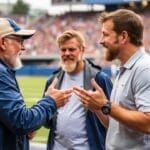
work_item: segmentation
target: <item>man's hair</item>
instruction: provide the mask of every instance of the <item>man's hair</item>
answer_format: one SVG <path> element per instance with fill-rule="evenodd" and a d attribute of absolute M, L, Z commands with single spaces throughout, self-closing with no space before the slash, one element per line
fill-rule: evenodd
<path fill-rule="evenodd" d="M 103 23 L 109 20 L 112 20 L 113 24 L 113 29 L 118 35 L 125 31 L 127 32 L 130 38 L 130 42 L 135 45 L 137 46 L 141 46 L 142 45 L 143 33 L 144 28 L 142 20 L 142 18 L 138 15 L 132 11 L 131 10 L 123 9 L 118 9 L 118 10 L 108 13 L 106 12 L 102 13 L 99 19 L 101 23 Z"/>
<path fill-rule="evenodd" d="M 58 37 L 56 41 L 59 47 L 67 41 L 73 39 L 74 38 L 78 41 L 80 45 L 79 46 L 83 48 L 85 48 L 85 40 L 81 33 L 75 30 L 68 30 L 64 32 L 59 36 Z"/>

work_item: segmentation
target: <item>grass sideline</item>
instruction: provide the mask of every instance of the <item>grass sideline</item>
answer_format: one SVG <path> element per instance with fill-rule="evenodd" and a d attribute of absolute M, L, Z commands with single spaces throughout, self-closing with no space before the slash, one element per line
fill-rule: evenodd
<path fill-rule="evenodd" d="M 27 107 L 30 107 L 36 103 L 42 96 L 46 81 L 49 78 L 47 77 L 37 77 L 33 76 L 35 77 L 28 76 L 23 77 L 17 76 L 17 80 L 20 87 L 20 89 L 24 98 L 25 104 L 26 102 Z M 36 135 L 32 140 L 32 142 L 39 143 L 46 143 L 47 141 L 49 130 L 42 127 L 42 128 L 38 130 Z"/>

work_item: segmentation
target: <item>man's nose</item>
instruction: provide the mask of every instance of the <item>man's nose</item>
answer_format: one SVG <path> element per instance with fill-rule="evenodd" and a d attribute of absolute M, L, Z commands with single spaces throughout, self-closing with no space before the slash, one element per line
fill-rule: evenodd
<path fill-rule="evenodd" d="M 65 55 L 70 55 L 70 51 L 71 50 L 67 49 L 66 48 Z"/>
<path fill-rule="evenodd" d="M 101 35 L 99 42 L 101 44 L 105 43 L 104 42 L 104 39 Z"/>
<path fill-rule="evenodd" d="M 21 45 L 21 51 L 25 51 L 26 50 L 23 43 Z"/>

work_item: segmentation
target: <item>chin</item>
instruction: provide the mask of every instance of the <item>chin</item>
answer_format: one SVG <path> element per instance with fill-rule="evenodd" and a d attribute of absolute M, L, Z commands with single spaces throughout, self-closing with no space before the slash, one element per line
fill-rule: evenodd
<path fill-rule="evenodd" d="M 114 61 L 112 60 L 116 59 L 116 55 L 115 55 L 108 53 L 106 55 L 106 60 L 109 61 Z"/>
<path fill-rule="evenodd" d="M 76 66 L 74 65 L 70 65 L 66 66 L 68 65 L 63 65 L 62 67 L 64 71 L 68 72 L 69 73 L 73 72 L 75 70 Z"/>
<path fill-rule="evenodd" d="M 106 60 L 109 61 L 113 61 L 114 59 L 115 58 L 106 57 Z"/>
<path fill-rule="evenodd" d="M 76 63 L 66 62 L 68 63 L 64 62 L 66 63 L 61 63 L 61 66 L 64 71 L 69 73 L 74 72 L 75 68 L 76 70 L 76 66 L 77 64 Z"/>
<path fill-rule="evenodd" d="M 21 68 L 22 68 L 23 65 L 22 64 L 20 57 L 17 57 L 15 62 L 14 69 L 17 70 Z"/>

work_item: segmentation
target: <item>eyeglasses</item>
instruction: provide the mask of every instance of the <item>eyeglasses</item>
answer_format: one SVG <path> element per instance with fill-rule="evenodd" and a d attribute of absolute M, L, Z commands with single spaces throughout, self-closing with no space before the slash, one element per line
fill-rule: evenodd
<path fill-rule="evenodd" d="M 22 45 L 24 41 L 25 40 L 21 37 L 17 36 L 6 36 L 5 38 L 4 36 L 4 40 L 6 38 L 7 39 L 11 39 L 16 41 Z"/>

